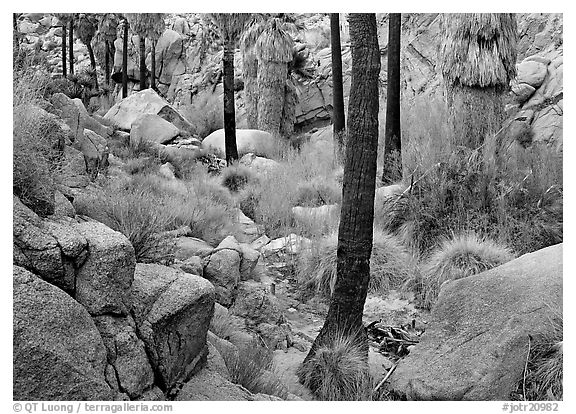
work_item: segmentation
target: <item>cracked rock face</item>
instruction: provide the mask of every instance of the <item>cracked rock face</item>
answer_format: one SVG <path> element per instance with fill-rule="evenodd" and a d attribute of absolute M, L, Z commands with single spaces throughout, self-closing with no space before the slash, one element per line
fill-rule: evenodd
<path fill-rule="evenodd" d="M 13 396 L 15 400 L 109 400 L 114 398 L 114 393 L 105 379 L 106 351 L 98 331 L 88 312 L 68 295 L 61 290 L 22 268 L 14 266 L 13 270 L 14 286 L 13 324 L 14 332 L 13 340 L 14 346 L 13 362 L 14 368 Z"/>
<path fill-rule="evenodd" d="M 528 335 L 536 336 L 547 332 L 554 307 L 562 308 L 562 243 L 526 255 L 481 274 L 449 282 L 442 287 L 437 303 L 432 311 L 431 320 L 420 342 L 406 358 L 402 360 L 391 377 L 391 388 L 411 400 L 508 400 L 522 377 L 528 344 Z"/>
<path fill-rule="evenodd" d="M 206 337 L 214 309 L 214 287 L 206 280 L 198 276 L 182 272 L 165 266 L 139 263 L 136 267 L 132 289 L 133 302 L 132 311 L 136 324 L 138 335 L 143 341 L 160 387 L 165 391 L 169 390 L 179 381 L 185 380 L 207 356 Z"/>

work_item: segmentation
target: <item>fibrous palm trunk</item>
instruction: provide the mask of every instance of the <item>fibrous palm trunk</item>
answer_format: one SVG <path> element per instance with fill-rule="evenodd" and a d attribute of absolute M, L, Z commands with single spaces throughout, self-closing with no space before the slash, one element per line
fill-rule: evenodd
<path fill-rule="evenodd" d="M 73 47 L 74 43 L 73 38 L 73 30 L 74 18 L 72 15 L 69 25 L 68 35 L 69 37 L 68 41 L 69 57 L 69 72 L 70 74 L 74 74 L 74 66 L 73 62 L 74 58 L 74 52 Z"/>
<path fill-rule="evenodd" d="M 337 332 L 355 336 L 365 348 L 367 361 L 367 341 L 362 322 L 363 309 L 367 294 L 370 275 L 370 259 L 372 247 L 376 164 L 378 141 L 378 78 L 380 70 L 380 57 L 377 36 L 377 27 L 375 14 L 350 14 L 349 20 L 352 58 L 352 78 L 350 98 L 348 110 L 348 135 L 345 158 L 342 203 L 338 238 L 337 261 L 337 276 L 326 320 L 309 353 L 304 361 L 304 365 L 312 358 L 318 347 L 326 343 Z"/>
<path fill-rule="evenodd" d="M 243 54 L 243 69 L 244 93 L 247 116 L 247 128 L 254 129 L 258 128 L 258 83 L 257 79 L 258 69 L 258 61 L 253 50 L 251 50 Z"/>
<path fill-rule="evenodd" d="M 124 25 L 123 41 L 123 45 L 122 76 L 122 98 L 126 98 L 128 93 L 128 75 L 127 71 L 128 65 L 128 22 L 125 18 Z"/>
<path fill-rule="evenodd" d="M 66 47 L 66 40 L 67 34 L 66 25 L 62 24 L 62 32 L 61 36 L 62 42 L 62 69 L 63 77 L 66 78 L 67 76 L 67 61 L 66 52 L 67 54 Z"/>
<path fill-rule="evenodd" d="M 140 63 L 139 67 L 140 77 L 139 84 L 140 86 L 140 90 L 144 90 L 146 87 L 146 65 L 145 42 L 145 38 L 142 36 L 140 36 L 139 41 L 139 51 Z"/>
<path fill-rule="evenodd" d="M 330 13 L 331 43 L 333 98 L 333 109 L 332 116 L 335 158 L 336 163 L 342 163 L 344 154 L 345 122 L 344 105 L 343 88 L 342 65 L 340 35 L 339 13 Z"/>
<path fill-rule="evenodd" d="M 474 149 L 479 147 L 483 144 L 486 137 L 493 135 L 501 128 L 504 118 L 503 88 L 498 86 L 484 87 L 474 87 L 462 85 L 455 85 L 448 88 L 447 95 L 449 114 L 449 124 L 451 131 L 452 147 L 462 146 Z"/>
<path fill-rule="evenodd" d="M 234 45 L 232 39 L 226 39 L 224 47 L 223 58 L 223 78 L 224 100 L 224 121 L 225 143 L 225 148 L 226 162 L 229 165 L 238 159 L 238 154 L 236 142 L 235 108 L 234 93 Z"/>
<path fill-rule="evenodd" d="M 280 133 L 285 95 L 285 88 L 288 71 L 288 66 L 286 62 L 270 61 L 258 61 L 259 66 L 257 75 L 258 91 L 259 95 L 258 102 L 258 129 L 269 132 L 277 137 Z"/>
<path fill-rule="evenodd" d="M 401 14 L 397 13 L 391 13 L 389 17 L 388 53 L 387 76 L 387 101 L 385 131 L 384 158 L 384 166 L 382 180 L 383 184 L 389 184 L 402 178 L 401 145 L 400 97 L 400 58 L 401 24 Z"/>

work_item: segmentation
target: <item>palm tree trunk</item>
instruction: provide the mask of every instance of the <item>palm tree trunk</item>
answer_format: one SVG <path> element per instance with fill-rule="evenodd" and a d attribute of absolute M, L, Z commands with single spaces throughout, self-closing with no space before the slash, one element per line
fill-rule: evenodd
<path fill-rule="evenodd" d="M 254 129 L 258 128 L 258 85 L 257 81 L 258 67 L 258 61 L 253 50 L 243 55 L 243 70 L 244 88 L 247 117 L 247 125 L 249 129 Z"/>
<path fill-rule="evenodd" d="M 258 99 L 258 129 L 269 132 L 273 135 L 277 136 L 279 135 L 284 104 L 285 88 L 288 70 L 287 63 L 283 62 L 269 61 L 258 61 L 259 66 L 257 78 L 259 98 Z"/>
<path fill-rule="evenodd" d="M 128 23 L 127 19 L 124 19 L 123 47 L 122 74 L 122 98 L 126 98 L 128 94 L 128 76 L 127 72 L 128 64 Z"/>
<path fill-rule="evenodd" d="M 384 159 L 384 167 L 382 179 L 382 183 L 389 184 L 402 178 L 401 145 L 400 99 L 400 58 L 401 24 L 401 14 L 392 12 L 389 16 L 388 51 L 387 78 L 387 102 L 385 132 Z"/>
<path fill-rule="evenodd" d="M 110 41 L 106 40 L 104 41 L 105 45 L 105 81 L 108 86 L 110 83 L 110 49 L 109 42 Z"/>
<path fill-rule="evenodd" d="M 156 74 L 155 76 L 156 68 L 155 52 L 156 46 L 156 42 L 157 41 L 153 40 L 151 46 L 151 80 L 150 84 L 152 89 L 156 91 Z"/>
<path fill-rule="evenodd" d="M 380 69 L 380 56 L 378 44 L 376 18 L 375 14 L 350 14 L 349 20 L 352 58 L 352 80 L 348 114 L 348 136 L 345 159 L 342 203 L 338 238 L 337 261 L 337 276 L 326 320 L 309 353 L 303 362 L 304 366 L 314 355 L 318 347 L 328 342 L 335 332 L 340 332 L 355 336 L 365 348 L 367 361 L 368 344 L 362 322 L 363 311 L 368 289 L 370 274 L 370 259 L 372 248 L 374 203 L 378 138 L 378 121 L 379 101 L 378 80 Z M 301 382 L 304 378 L 301 369 L 300 374 Z"/>
<path fill-rule="evenodd" d="M 223 77 L 224 99 L 224 119 L 225 147 L 226 159 L 227 165 L 231 165 L 234 161 L 238 160 L 238 154 L 236 140 L 235 110 L 234 93 L 234 47 L 233 40 L 227 38 L 225 41 L 223 57 Z"/>
<path fill-rule="evenodd" d="M 94 86 L 97 92 L 99 88 L 98 83 L 98 77 L 97 72 L 96 63 L 93 50 L 91 43 L 92 42 L 89 42 L 86 44 L 89 55 L 90 60 L 92 69 L 93 70 L 93 74 L 92 74 Z"/>
<path fill-rule="evenodd" d="M 140 37 L 139 41 L 140 63 L 140 90 L 142 90 L 146 89 L 146 65 L 145 42 L 145 38 L 142 36 L 138 36 Z"/>
<path fill-rule="evenodd" d="M 74 74 L 74 66 L 73 62 L 74 58 L 74 52 L 73 47 L 74 43 L 73 36 L 73 32 L 74 18 L 72 14 L 71 20 L 69 24 L 68 38 L 69 60 L 69 72 L 70 74 Z"/>
<path fill-rule="evenodd" d="M 344 105 L 341 49 L 340 34 L 339 13 L 330 13 L 331 40 L 332 73 L 333 95 L 333 110 L 332 115 L 335 156 L 335 161 L 340 164 L 344 154 L 345 122 Z"/>
<path fill-rule="evenodd" d="M 66 53 L 66 41 L 67 33 L 66 26 L 64 23 L 62 26 L 62 32 L 61 36 L 62 42 L 62 69 L 63 77 L 66 78 L 67 76 L 67 65 L 66 60 L 67 62 Z"/>

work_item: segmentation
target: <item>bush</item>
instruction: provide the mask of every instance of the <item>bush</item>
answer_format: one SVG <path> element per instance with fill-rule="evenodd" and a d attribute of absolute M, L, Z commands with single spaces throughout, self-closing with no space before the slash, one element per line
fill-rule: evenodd
<path fill-rule="evenodd" d="M 349 336 L 341 333 L 337 333 L 327 339 L 326 343 L 317 349 L 315 355 L 300 368 L 299 376 L 303 379 L 303 384 L 310 389 L 319 400 L 328 401 L 347 401 L 370 400 L 372 391 L 372 380 L 368 372 L 366 350 L 353 334 Z"/>
<path fill-rule="evenodd" d="M 231 192 L 236 193 L 240 191 L 247 186 L 250 182 L 257 184 L 256 177 L 252 171 L 248 168 L 244 166 L 240 165 L 232 165 L 225 168 L 221 173 L 222 185 L 230 190 Z"/>
<path fill-rule="evenodd" d="M 449 240 L 445 240 L 437 249 L 433 251 L 422 267 L 422 277 L 419 295 L 422 308 L 430 309 L 436 301 L 441 287 L 444 282 L 451 280 L 455 280 L 477 274 L 496 267 L 513 259 L 514 255 L 508 248 L 487 239 L 480 239 L 474 234 L 466 234 L 457 236 Z"/>
<path fill-rule="evenodd" d="M 341 202 L 341 190 L 336 183 L 324 180 L 313 180 L 300 183 L 297 189 L 295 204 L 298 206 L 309 207 L 318 207 L 323 205 L 338 204 Z"/>
<path fill-rule="evenodd" d="M 231 382 L 238 384 L 255 394 L 260 393 L 277 396 L 284 399 L 286 398 L 288 393 L 287 389 L 277 376 L 272 373 L 273 367 L 273 354 L 271 350 L 262 346 L 255 341 L 251 343 L 240 347 L 237 351 L 233 349 L 224 348 L 221 353 L 230 374 Z"/>
<path fill-rule="evenodd" d="M 57 174 L 61 167 L 65 138 L 65 133 L 52 115 L 43 112 L 39 107 L 28 105 L 22 105 L 14 109 L 13 118 L 13 193 L 19 197 L 23 203 L 41 216 L 46 216 L 54 213 L 54 197 Z"/>
<path fill-rule="evenodd" d="M 243 319 L 237 316 L 215 311 L 214 315 L 210 323 L 209 330 L 220 338 L 228 341 L 237 346 L 241 345 L 247 333 L 245 323 Z"/>
<path fill-rule="evenodd" d="M 194 132 L 202 139 L 209 135 L 210 133 L 223 128 L 223 110 L 222 101 L 217 94 L 209 93 L 208 90 L 203 93 L 195 96 L 195 100 L 192 104 L 179 108 L 182 114 L 196 129 Z"/>
<path fill-rule="evenodd" d="M 134 248 L 137 262 L 152 263 L 168 263 L 172 260 L 174 245 L 173 240 L 161 236 L 162 232 L 171 229 L 175 218 L 172 211 L 166 202 L 166 195 L 138 180 L 130 180 L 112 185 L 108 185 L 101 191 L 75 200 L 75 207 L 78 214 L 86 215 L 125 235 L 130 241 Z"/>
<path fill-rule="evenodd" d="M 397 237 L 375 229 L 373 239 L 373 245 L 370 263 L 370 273 L 369 292 L 378 293 L 383 293 L 400 286 L 413 275 L 415 262 L 413 256 L 403 245 Z M 319 293 L 328 297 L 332 294 L 336 280 L 336 275 L 338 234 L 335 232 L 330 235 L 319 240 L 312 248 L 301 253 L 298 260 L 297 275 L 300 284 L 309 289 L 314 289 Z"/>
<path fill-rule="evenodd" d="M 561 401 L 563 398 L 563 327 L 562 312 L 560 308 L 557 310 L 552 310 L 552 316 L 549 322 L 549 331 L 532 339 L 525 375 L 527 376 L 522 381 L 518 388 L 522 392 L 524 400 L 533 401 Z"/>

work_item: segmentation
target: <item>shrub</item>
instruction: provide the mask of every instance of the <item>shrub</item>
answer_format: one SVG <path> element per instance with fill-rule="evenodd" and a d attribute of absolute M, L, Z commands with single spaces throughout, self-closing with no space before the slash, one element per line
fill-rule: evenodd
<path fill-rule="evenodd" d="M 465 234 L 444 241 L 441 246 L 435 249 L 422 267 L 421 293 L 419 292 L 421 304 L 424 308 L 429 309 L 434 305 L 443 282 L 454 280 L 478 274 L 512 260 L 514 256 L 508 248 L 487 239 L 481 239 L 474 234 Z"/>
<path fill-rule="evenodd" d="M 518 387 L 522 392 L 524 400 L 535 401 L 535 400 L 556 401 L 563 399 L 563 322 L 561 309 L 553 309 L 549 322 L 549 330 L 546 332 L 532 339 L 530 345 L 530 351 L 526 368 L 525 376 Z"/>
<path fill-rule="evenodd" d="M 231 192 L 236 193 L 246 187 L 246 185 L 257 180 L 253 172 L 248 168 L 244 166 L 240 165 L 232 165 L 225 168 L 221 173 L 221 177 L 222 185 L 230 190 Z"/>
<path fill-rule="evenodd" d="M 398 238 L 375 228 L 373 239 L 373 245 L 370 263 L 370 273 L 369 292 L 384 293 L 391 289 L 399 287 L 414 273 L 414 257 L 403 245 Z M 319 240 L 311 249 L 303 251 L 299 256 L 297 270 L 297 278 L 304 287 L 314 289 L 319 293 L 329 297 L 333 291 L 336 280 L 336 275 L 338 234 L 335 232 L 330 235 Z"/>
<path fill-rule="evenodd" d="M 41 216 L 46 216 L 54 213 L 54 204 L 55 182 L 62 162 L 65 137 L 65 133 L 52 115 L 43 112 L 40 108 L 30 105 L 23 105 L 14 109 L 13 128 L 13 193 L 19 197 L 24 204 Z"/>
<path fill-rule="evenodd" d="M 341 190 L 336 183 L 325 180 L 317 180 L 308 181 L 300 183 L 297 189 L 295 203 L 297 206 L 310 207 L 318 207 L 323 205 L 338 204 L 341 202 Z"/>
<path fill-rule="evenodd" d="M 215 311 L 214 315 L 210 323 L 209 330 L 217 336 L 238 346 L 238 345 L 242 344 L 247 332 L 244 320 L 237 316 Z"/>
<path fill-rule="evenodd" d="M 174 221 L 174 215 L 171 209 L 166 204 L 165 194 L 137 180 L 130 180 L 112 185 L 108 185 L 101 191 L 75 200 L 76 213 L 86 215 L 105 224 L 109 227 L 125 235 L 130 241 L 134 248 L 137 262 L 156 262 L 165 263 L 171 261 L 174 245 L 172 239 L 160 236 L 162 232 L 170 229 Z"/>
<path fill-rule="evenodd" d="M 209 93 L 209 91 L 204 91 L 206 92 L 196 95 L 193 103 L 180 108 L 179 109 L 182 114 L 196 129 L 194 132 L 202 139 L 209 135 L 210 133 L 223 128 L 223 113 L 222 100 L 218 96 L 218 94 Z"/>
<path fill-rule="evenodd" d="M 222 356 L 229 371 L 232 382 L 240 385 L 253 393 L 262 393 L 270 395 L 274 395 L 285 399 L 288 393 L 287 389 L 277 376 L 272 373 L 273 367 L 273 354 L 271 350 L 262 346 L 255 341 L 235 350 L 226 348 L 222 350 Z"/>
<path fill-rule="evenodd" d="M 370 400 L 372 391 L 372 380 L 368 372 L 366 349 L 361 344 L 355 335 L 348 335 L 338 332 L 327 339 L 325 344 L 317 349 L 315 355 L 302 366 L 299 373 L 304 385 L 310 389 L 319 400 L 330 401 L 347 401 Z"/>

